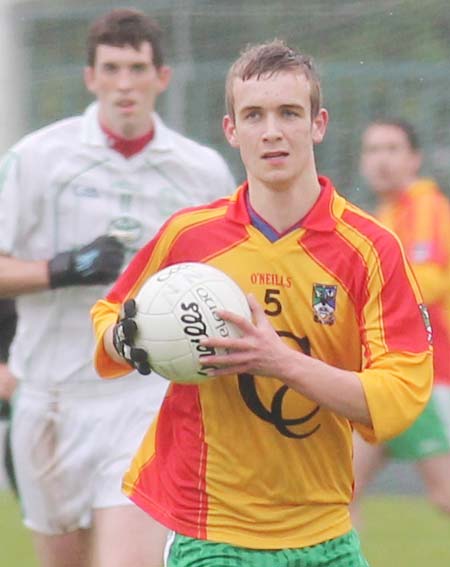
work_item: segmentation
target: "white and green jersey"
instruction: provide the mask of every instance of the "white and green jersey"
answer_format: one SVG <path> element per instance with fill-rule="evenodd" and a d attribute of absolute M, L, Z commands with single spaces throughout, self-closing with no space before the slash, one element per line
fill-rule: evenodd
<path fill-rule="evenodd" d="M 223 159 L 214 151 L 182 136 L 166 127 L 158 116 L 154 115 L 155 133 L 153 140 L 139 153 L 128 159 L 109 147 L 107 138 L 98 123 L 98 105 L 92 104 L 82 116 L 62 120 L 27 136 L 8 152 L 2 162 L 0 172 L 0 253 L 26 260 L 48 259 L 60 252 L 83 246 L 102 234 L 115 234 L 127 245 L 128 258 L 153 236 L 170 214 L 181 208 L 209 202 L 234 190 L 234 181 Z M 55 389 L 95 380 L 99 382 L 92 365 L 93 341 L 89 311 L 97 299 L 106 293 L 106 286 L 76 286 L 20 296 L 17 302 L 19 321 L 10 359 L 11 369 L 18 377 L 34 386 Z M 136 374 L 135 381 L 147 379 Z M 128 379 L 124 387 L 130 388 Z"/>

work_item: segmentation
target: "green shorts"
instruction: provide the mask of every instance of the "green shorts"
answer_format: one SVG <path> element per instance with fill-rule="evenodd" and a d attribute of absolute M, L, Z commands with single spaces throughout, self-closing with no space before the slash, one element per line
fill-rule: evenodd
<path fill-rule="evenodd" d="M 438 406 L 433 396 L 432 396 L 425 409 L 411 427 L 398 436 L 386 443 L 386 450 L 391 458 L 402 460 L 415 461 L 450 452 L 450 441 L 449 436 L 444 419 L 440 415 Z"/>
<path fill-rule="evenodd" d="M 167 567 L 326 567 L 368 567 L 368 563 L 362 555 L 358 534 L 353 530 L 342 536 L 310 547 L 293 549 L 275 550 L 256 550 L 191 538 L 175 533 L 173 541 L 169 546 Z"/>

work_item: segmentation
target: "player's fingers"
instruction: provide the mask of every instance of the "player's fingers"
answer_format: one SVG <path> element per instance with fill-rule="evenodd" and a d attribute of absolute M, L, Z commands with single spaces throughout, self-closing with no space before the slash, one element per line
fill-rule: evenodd
<path fill-rule="evenodd" d="M 258 326 L 258 324 L 265 322 L 267 318 L 262 307 L 253 294 L 249 293 L 251 294 L 247 294 L 247 299 L 252 315 L 255 325 Z"/>
<path fill-rule="evenodd" d="M 148 354 L 145 350 L 141 348 L 131 347 L 130 352 L 130 357 L 132 361 L 138 364 L 143 363 L 148 361 Z"/>
<path fill-rule="evenodd" d="M 229 352 L 225 354 L 207 355 L 200 357 L 202 365 L 223 366 L 228 367 L 245 364 L 249 364 L 250 360 L 253 360 L 253 357 L 247 352 L 235 352 Z"/>
<path fill-rule="evenodd" d="M 124 319 L 121 324 L 122 333 L 123 335 L 122 339 L 130 344 L 134 341 L 137 331 L 137 326 L 136 322 L 132 319 Z"/>
<path fill-rule="evenodd" d="M 212 337 L 200 339 L 200 345 L 208 347 L 223 349 L 230 351 L 240 351 L 249 350 L 249 343 L 241 338 L 234 338 Z"/>
<path fill-rule="evenodd" d="M 124 316 L 128 318 L 132 318 L 132 317 L 136 316 L 137 310 L 137 308 L 136 303 L 134 299 L 130 299 L 125 302 L 123 306 Z"/>
<path fill-rule="evenodd" d="M 240 315 L 236 314 L 236 313 L 224 310 L 218 310 L 217 313 L 221 318 L 234 324 L 241 330 L 243 334 L 248 334 L 252 332 L 254 328 L 253 323 Z"/>

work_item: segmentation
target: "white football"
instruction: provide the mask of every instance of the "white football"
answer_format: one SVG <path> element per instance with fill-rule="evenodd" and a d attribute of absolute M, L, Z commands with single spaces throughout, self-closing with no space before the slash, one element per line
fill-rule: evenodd
<path fill-rule="evenodd" d="M 148 352 L 151 367 L 159 374 L 169 380 L 182 383 L 197 383 L 210 379 L 201 363 L 201 355 L 223 354 L 223 350 L 202 346 L 200 340 L 207 337 L 237 337 L 241 334 L 236 326 L 218 316 L 217 310 L 226 310 L 240 315 L 251 321 L 251 315 L 246 296 L 234 280 L 217 268 L 201 263 L 188 262 L 172 265 L 152 275 L 145 283 L 136 296 L 137 315 L 135 317 L 138 329 L 134 345 L 144 349 Z"/>

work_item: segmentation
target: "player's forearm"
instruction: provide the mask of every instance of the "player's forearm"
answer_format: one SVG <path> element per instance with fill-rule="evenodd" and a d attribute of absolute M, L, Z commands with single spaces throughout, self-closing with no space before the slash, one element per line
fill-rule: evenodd
<path fill-rule="evenodd" d="M 132 369 L 125 359 L 119 355 L 113 344 L 113 329 L 117 322 L 120 309 L 120 304 L 113 303 L 106 300 L 98 300 L 92 309 L 91 314 L 97 343 L 94 355 L 94 365 L 100 377 L 107 379 L 116 378 L 123 376 L 131 372 Z"/>
<path fill-rule="evenodd" d="M 113 342 L 113 335 L 114 323 L 106 331 L 103 337 L 103 346 L 105 351 L 110 358 L 115 362 L 121 364 L 125 364 L 125 361 L 123 357 L 119 355 L 119 354 L 115 348 Z"/>
<path fill-rule="evenodd" d="M 49 283 L 48 262 L 43 260 L 39 261 L 26 261 L 4 256 L 0 256 L 0 297 L 14 297 L 28 293 L 45 290 L 49 288 Z"/>
<path fill-rule="evenodd" d="M 321 361 L 296 352 L 292 359 L 288 363 L 286 369 L 283 373 L 283 380 L 287 386 L 323 406 L 354 421 L 370 426 L 372 422 L 362 384 L 356 373 L 336 368 Z"/>

